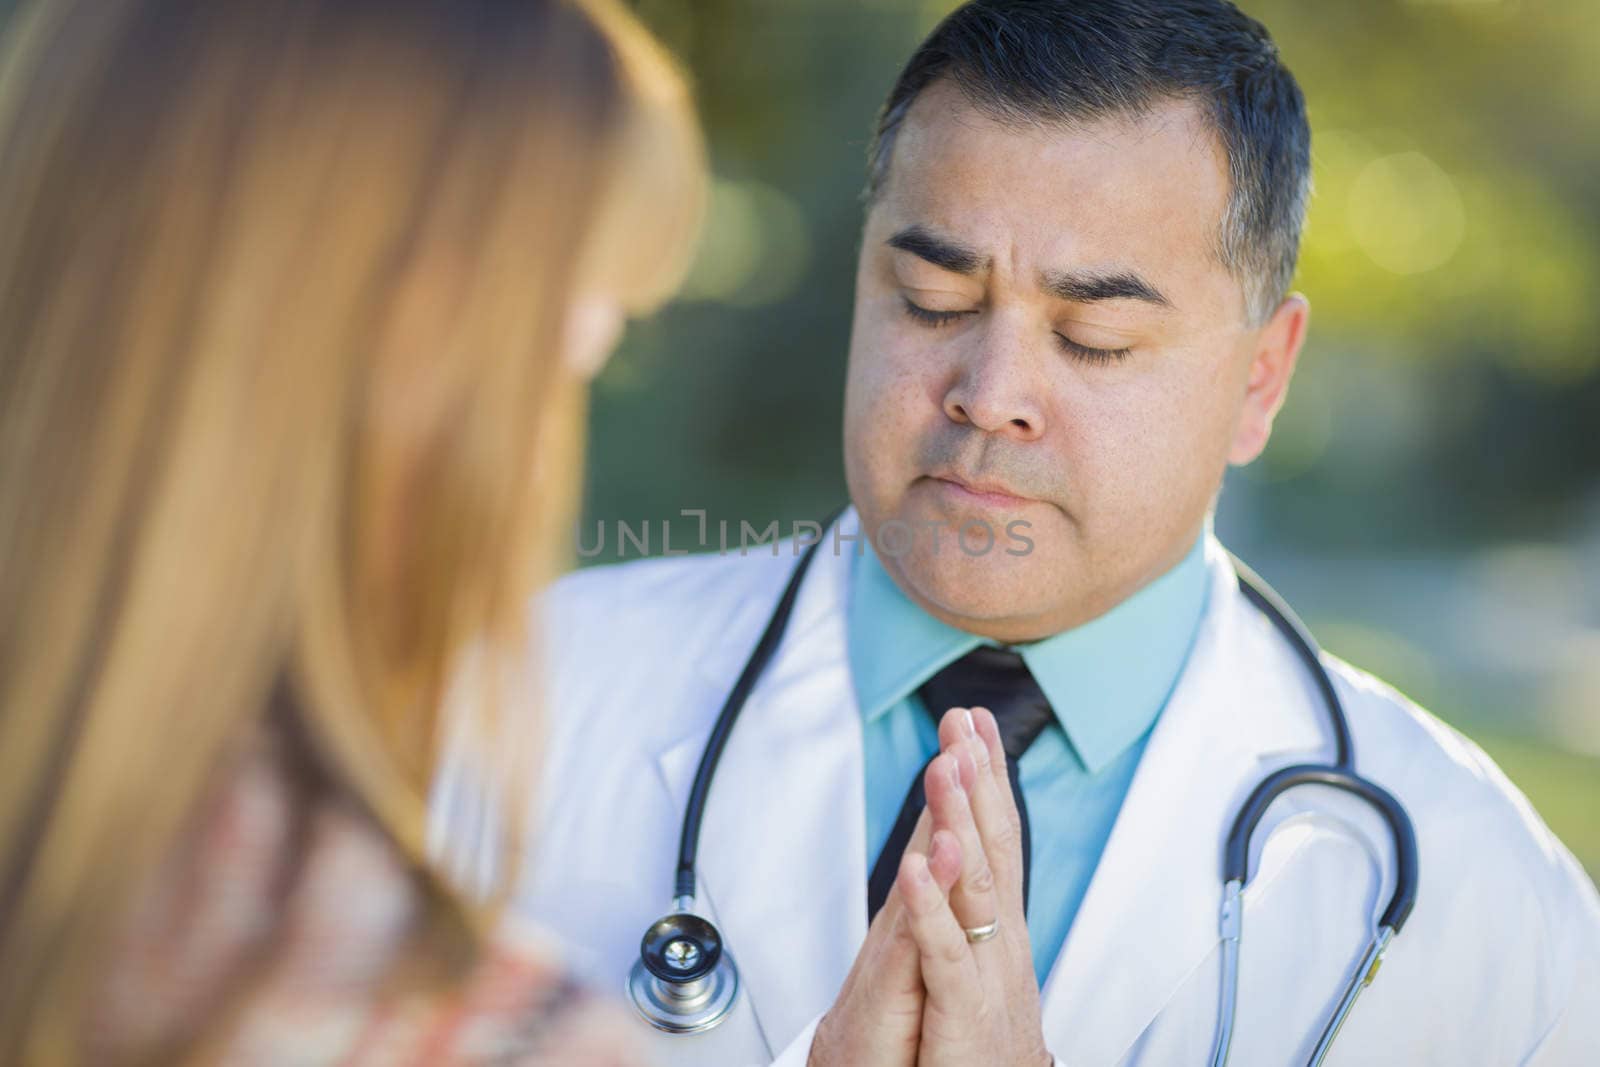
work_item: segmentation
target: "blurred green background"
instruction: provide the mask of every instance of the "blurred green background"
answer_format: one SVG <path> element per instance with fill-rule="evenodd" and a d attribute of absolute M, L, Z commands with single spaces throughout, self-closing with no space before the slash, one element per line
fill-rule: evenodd
<path fill-rule="evenodd" d="M 1600 877 L 1600 132 L 1600 4 L 1592 0 L 1342 0 L 1338 3 L 1250 0 L 1240 5 L 1269 26 L 1309 98 L 1316 183 L 1297 283 L 1313 302 L 1312 332 L 1289 401 L 1264 459 L 1230 475 L 1217 518 L 1218 533 L 1291 599 L 1331 650 L 1382 676 L 1483 744 L 1596 877 Z M 712 520 L 817 518 L 842 501 L 841 406 L 865 149 L 877 107 L 914 45 L 954 3 L 905 0 L 642 0 L 633 6 L 692 69 L 717 173 L 709 224 L 685 297 L 653 321 L 637 326 L 597 384 L 585 522 L 674 518 L 682 508 L 705 508 Z"/>

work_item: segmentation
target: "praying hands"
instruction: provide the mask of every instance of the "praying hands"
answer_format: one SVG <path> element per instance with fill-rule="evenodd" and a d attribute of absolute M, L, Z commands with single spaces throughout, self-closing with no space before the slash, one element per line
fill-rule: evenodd
<path fill-rule="evenodd" d="M 1021 827 L 994 718 L 986 709 L 950 708 L 938 727 L 941 751 L 924 774 L 927 807 L 902 858 L 895 882 L 833 1007 L 819 1025 L 808 1062 L 814 1067 L 838 1064 L 927 1065 L 990 1063 L 1045 1066 L 1054 1062 L 1042 1039 L 1039 998 L 1024 914 Z"/>

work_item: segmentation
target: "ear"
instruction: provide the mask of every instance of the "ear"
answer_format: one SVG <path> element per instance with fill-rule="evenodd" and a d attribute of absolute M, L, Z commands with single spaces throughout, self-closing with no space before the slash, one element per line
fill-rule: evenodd
<path fill-rule="evenodd" d="M 1256 334 L 1243 406 L 1228 457 L 1229 463 L 1236 466 L 1246 465 L 1258 457 L 1268 443 L 1274 418 L 1283 404 L 1305 335 L 1309 317 L 1309 303 L 1303 295 L 1295 293 L 1285 298 L 1268 321 Z"/>
<path fill-rule="evenodd" d="M 609 297 L 589 293 L 572 297 L 567 310 L 562 342 L 562 358 L 568 369 L 585 382 L 592 380 L 605 365 L 620 339 L 625 323 L 625 313 L 619 301 Z"/>

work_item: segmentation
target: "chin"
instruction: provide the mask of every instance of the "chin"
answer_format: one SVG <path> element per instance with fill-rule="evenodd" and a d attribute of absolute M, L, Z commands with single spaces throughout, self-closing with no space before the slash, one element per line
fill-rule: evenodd
<path fill-rule="evenodd" d="M 986 622 L 1017 624 L 1051 614 L 1057 575 L 1048 574 L 1043 559 L 1006 554 L 1004 542 L 982 555 L 969 555 L 953 543 L 939 545 L 938 553 L 920 546 L 898 558 L 882 560 L 909 595 L 949 623 L 992 636 L 979 628 Z"/>

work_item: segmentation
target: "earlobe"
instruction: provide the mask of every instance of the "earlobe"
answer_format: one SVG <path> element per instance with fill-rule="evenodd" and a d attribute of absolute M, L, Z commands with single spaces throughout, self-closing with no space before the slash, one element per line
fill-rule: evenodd
<path fill-rule="evenodd" d="M 569 306 L 564 330 L 562 357 L 569 370 L 585 381 L 592 380 L 605 365 L 620 338 L 626 318 L 620 303 L 613 299 L 591 294 L 574 297 Z"/>
<path fill-rule="evenodd" d="M 1240 467 L 1254 461 L 1265 448 L 1270 436 L 1273 422 L 1286 397 L 1288 388 L 1306 332 L 1309 318 L 1309 303 L 1303 295 L 1294 292 L 1285 298 L 1258 334 L 1246 384 L 1244 401 L 1227 462 Z"/>

